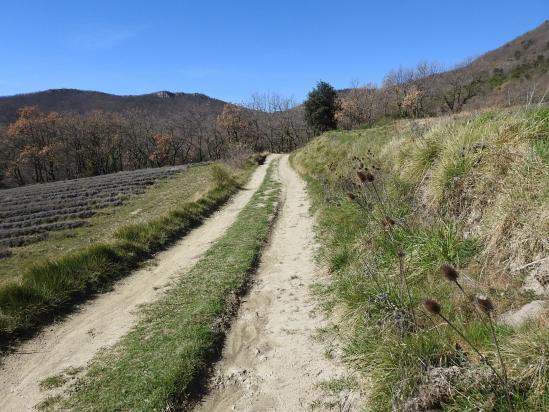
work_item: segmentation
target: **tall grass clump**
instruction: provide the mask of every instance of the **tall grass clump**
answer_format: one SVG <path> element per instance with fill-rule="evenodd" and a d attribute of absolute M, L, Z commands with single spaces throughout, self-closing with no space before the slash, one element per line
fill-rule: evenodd
<path fill-rule="evenodd" d="M 319 137 L 294 155 L 293 163 L 306 178 L 318 220 L 318 233 L 322 245 L 320 256 L 332 271 L 333 281 L 324 291 L 325 307 L 333 309 L 341 320 L 340 330 L 345 343 L 344 360 L 365 374 L 364 391 L 370 394 L 369 407 L 373 410 L 463 410 L 512 411 L 543 410 L 549 405 L 549 397 L 541 390 L 549 379 L 546 361 L 547 316 L 540 314 L 532 320 L 539 328 L 506 325 L 499 320 L 502 313 L 533 300 L 532 293 L 523 289 L 521 284 L 530 273 L 514 269 L 526 266 L 538 276 L 542 266 L 535 263 L 547 255 L 547 216 L 549 177 L 545 161 L 536 148 L 549 137 L 549 111 L 545 109 L 498 112 L 430 120 L 420 134 L 410 134 L 403 122 L 359 132 L 333 132 Z M 532 341 L 532 354 L 518 356 L 516 349 Z M 537 379 L 524 379 L 537 373 Z"/>

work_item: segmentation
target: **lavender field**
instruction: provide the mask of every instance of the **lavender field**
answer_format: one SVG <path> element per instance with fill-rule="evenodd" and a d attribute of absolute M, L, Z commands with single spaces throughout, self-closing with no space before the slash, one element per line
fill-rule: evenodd
<path fill-rule="evenodd" d="M 132 196 L 144 193 L 146 187 L 153 185 L 161 179 L 168 177 L 185 170 L 187 166 L 166 167 L 135 170 L 106 175 L 42 184 L 38 184 L 0 191 L 0 247 L 17 247 L 38 241 L 47 238 L 49 232 L 74 228 L 85 225 L 88 218 L 92 216 L 100 209 L 111 206 L 118 206 L 122 204 Z"/>

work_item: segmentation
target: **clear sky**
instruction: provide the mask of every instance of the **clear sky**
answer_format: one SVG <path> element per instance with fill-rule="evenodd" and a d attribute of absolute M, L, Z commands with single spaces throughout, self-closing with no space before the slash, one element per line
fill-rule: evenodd
<path fill-rule="evenodd" d="M 338 88 L 348 87 L 353 80 L 379 83 L 388 70 L 401 66 L 412 66 L 422 59 L 450 65 L 497 47 L 549 19 L 549 0 L 409 0 L 348 1 L 344 0 L 207 1 L 129 0 L 3 0 L 0 9 L 0 96 L 61 87 L 95 90 L 119 94 L 140 94 L 161 90 L 199 92 L 233 102 L 245 101 L 253 92 L 275 92 L 301 100 L 318 79 L 323 79 Z"/>

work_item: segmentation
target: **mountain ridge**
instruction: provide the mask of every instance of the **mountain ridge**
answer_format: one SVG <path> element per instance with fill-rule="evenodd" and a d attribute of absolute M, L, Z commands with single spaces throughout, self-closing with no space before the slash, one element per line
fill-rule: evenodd
<path fill-rule="evenodd" d="M 433 75 L 434 82 L 452 83 L 457 76 L 461 76 L 465 73 L 472 78 L 471 82 L 478 82 L 482 76 L 484 87 L 482 92 L 474 96 L 463 106 L 465 110 L 500 105 L 508 105 L 526 103 L 522 95 L 530 93 L 539 85 L 538 93 L 543 96 L 543 86 L 549 83 L 549 20 L 545 20 L 538 26 L 518 36 L 499 47 L 485 52 L 469 62 Z M 120 95 L 98 91 L 72 88 L 59 88 L 0 97 L 0 123 L 11 123 L 17 119 L 17 110 L 24 106 L 38 106 L 41 111 L 70 112 L 84 113 L 96 110 L 110 112 L 122 112 L 134 109 L 138 109 L 161 118 L 176 114 L 193 112 L 210 121 L 218 116 L 227 102 L 198 92 L 176 92 L 168 90 L 160 90 L 143 94 Z M 349 89 L 340 89 L 340 95 L 345 95 Z M 510 96 L 515 96 L 512 103 Z"/>
<path fill-rule="evenodd" d="M 138 95 L 119 95 L 98 91 L 69 88 L 61 88 L 6 96 L 0 96 L 0 123 L 9 123 L 17 120 L 17 110 L 24 106 L 38 106 L 42 111 L 71 112 L 83 113 L 98 110 L 112 112 L 121 112 L 133 109 L 140 109 L 158 114 L 178 112 L 182 110 L 198 112 L 208 117 L 219 114 L 227 102 L 199 93 L 175 92 L 164 90 Z"/>

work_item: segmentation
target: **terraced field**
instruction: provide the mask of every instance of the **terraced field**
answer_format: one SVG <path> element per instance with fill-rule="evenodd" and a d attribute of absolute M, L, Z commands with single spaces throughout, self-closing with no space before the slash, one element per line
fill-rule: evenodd
<path fill-rule="evenodd" d="M 12 248 L 12 254 L 0 260 L 0 343 L 3 351 L 19 337 L 27 337 L 62 314 L 68 313 L 77 305 L 108 290 L 115 282 L 128 275 L 155 255 L 186 235 L 226 202 L 255 169 L 255 164 L 251 161 L 237 169 L 231 169 L 219 164 L 208 163 L 186 167 L 155 169 L 108 176 L 104 178 L 50 185 L 54 190 L 44 190 L 44 186 L 33 188 L 28 194 L 20 193 L 16 196 L 4 197 L 3 212 L 7 214 L 20 208 L 27 214 L 50 212 L 42 209 L 62 210 L 63 203 L 69 209 L 86 206 L 95 214 L 80 226 L 48 232 L 48 239 Z M 102 209 L 92 209 L 105 203 L 110 203 Z M 89 199 L 88 205 L 75 206 Z M 65 221 L 59 220 L 60 227 Z"/>
<path fill-rule="evenodd" d="M 0 191 L 0 286 L 10 281 L 17 281 L 34 266 L 83 249 L 97 242 L 108 242 L 114 239 L 116 231 L 123 226 L 136 223 L 144 223 L 170 212 L 184 202 L 196 200 L 214 186 L 212 179 L 212 164 L 197 164 L 193 165 L 139 170 L 70 181 L 50 183 Z"/>
<path fill-rule="evenodd" d="M 86 220 L 92 216 L 100 209 L 111 206 L 119 206 L 129 199 L 132 195 L 143 194 L 146 187 L 155 184 L 161 179 L 179 173 L 187 168 L 187 166 L 169 167 L 139 170 L 67 181 L 32 185 L 19 188 L 4 190 L 0 192 L 0 247 L 17 247 L 48 238 L 48 232 L 75 228 L 86 224 Z M 0 256 L 9 254 L 3 251 Z"/>

